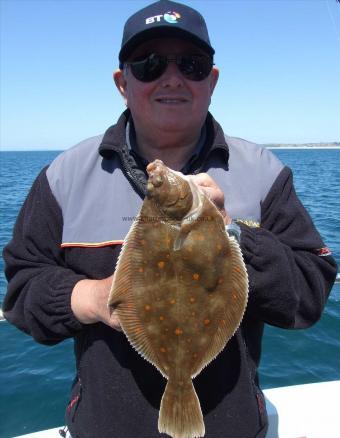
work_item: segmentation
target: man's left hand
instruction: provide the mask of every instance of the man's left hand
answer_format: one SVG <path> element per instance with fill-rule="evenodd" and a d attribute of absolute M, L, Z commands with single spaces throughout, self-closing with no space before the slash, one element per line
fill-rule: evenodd
<path fill-rule="evenodd" d="M 222 214 L 224 221 L 226 225 L 231 223 L 231 219 L 227 212 L 226 212 L 224 204 L 225 200 L 224 194 L 220 187 L 216 183 L 207 173 L 200 173 L 196 175 L 191 175 L 190 177 L 194 183 L 200 187 L 208 197 L 216 206 Z"/>

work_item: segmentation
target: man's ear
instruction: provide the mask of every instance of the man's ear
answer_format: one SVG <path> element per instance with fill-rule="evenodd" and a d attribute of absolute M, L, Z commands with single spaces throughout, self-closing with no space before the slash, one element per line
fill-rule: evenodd
<path fill-rule="evenodd" d="M 119 69 L 117 69 L 113 74 L 113 78 L 116 86 L 119 92 L 123 98 L 126 106 L 127 106 L 127 94 L 126 90 L 127 86 L 127 82 L 124 75 L 123 71 Z"/>
<path fill-rule="evenodd" d="M 213 94 L 215 87 L 218 81 L 219 75 L 219 70 L 217 67 L 213 67 L 211 72 L 210 79 L 210 83 L 211 95 Z"/>

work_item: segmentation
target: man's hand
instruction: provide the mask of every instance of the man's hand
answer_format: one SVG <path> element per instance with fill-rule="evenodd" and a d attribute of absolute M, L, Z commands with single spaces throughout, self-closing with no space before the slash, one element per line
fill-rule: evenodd
<path fill-rule="evenodd" d="M 201 173 L 199 174 L 190 176 L 193 182 L 201 188 L 212 202 L 214 203 L 221 213 L 223 217 L 224 221 L 226 225 L 231 223 L 231 219 L 227 213 L 224 206 L 225 199 L 224 194 L 220 187 L 216 183 L 207 173 Z"/>
<path fill-rule="evenodd" d="M 71 308 L 76 318 L 83 324 L 89 324 L 98 322 L 102 322 L 117 330 L 121 330 L 119 319 L 115 312 L 111 314 L 107 304 L 108 302 L 108 298 L 111 288 L 113 279 L 113 275 L 102 280 L 82 280 L 77 283 L 73 289 L 71 297 Z"/>

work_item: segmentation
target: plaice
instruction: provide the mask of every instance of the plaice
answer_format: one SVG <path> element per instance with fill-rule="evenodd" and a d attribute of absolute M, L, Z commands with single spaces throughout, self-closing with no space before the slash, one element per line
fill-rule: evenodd
<path fill-rule="evenodd" d="M 130 343 L 143 357 L 154 365 L 168 381 L 161 402 L 158 425 L 159 432 L 167 434 L 175 438 L 204 437 L 205 429 L 200 404 L 191 380 L 221 352 L 240 324 L 246 307 L 248 294 L 248 277 L 239 246 L 235 239 L 227 236 L 221 214 L 204 193 L 187 177 L 166 167 L 159 159 L 147 166 L 149 176 L 147 188 L 148 193 L 139 214 L 126 237 L 117 264 L 108 304 L 111 310 L 115 310 L 119 316 L 122 328 Z"/>

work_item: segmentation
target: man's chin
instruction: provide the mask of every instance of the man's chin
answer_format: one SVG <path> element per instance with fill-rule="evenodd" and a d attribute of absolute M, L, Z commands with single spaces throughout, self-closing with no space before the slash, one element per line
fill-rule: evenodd
<path fill-rule="evenodd" d="M 157 124 L 157 125 L 161 131 L 171 133 L 182 132 L 184 133 L 189 131 L 192 130 L 192 124 L 188 124 L 188 120 L 184 120 L 180 118 L 169 118 L 169 117 L 164 120 L 159 120 Z"/>

